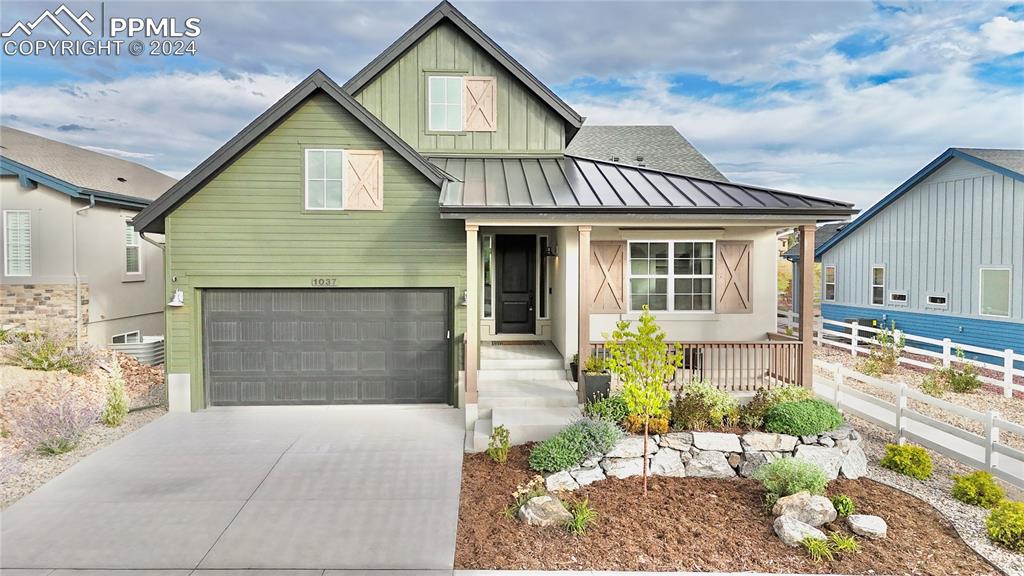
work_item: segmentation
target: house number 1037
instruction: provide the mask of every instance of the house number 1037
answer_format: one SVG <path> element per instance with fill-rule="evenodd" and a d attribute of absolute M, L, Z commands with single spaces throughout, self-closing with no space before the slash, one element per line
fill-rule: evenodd
<path fill-rule="evenodd" d="M 332 287 L 336 286 L 337 282 L 337 278 L 312 278 L 311 281 L 311 285 L 315 287 Z"/>

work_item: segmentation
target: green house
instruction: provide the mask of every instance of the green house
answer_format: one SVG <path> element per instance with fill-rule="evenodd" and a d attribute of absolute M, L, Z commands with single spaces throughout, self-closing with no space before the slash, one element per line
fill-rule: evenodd
<path fill-rule="evenodd" d="M 682 378 L 701 377 L 739 394 L 773 382 L 809 383 L 809 331 L 797 339 L 776 334 L 776 235 L 794 227 L 811 237 L 817 222 L 847 219 L 854 211 L 848 203 L 730 182 L 670 127 L 594 127 L 451 5 L 444 1 L 343 86 L 316 71 L 133 219 L 135 228 L 151 238 L 162 234 L 167 298 L 166 352 L 171 409 L 200 410 L 210 406 L 277 404 L 437 403 L 465 410 L 469 449 L 478 449 L 493 425 L 509 425 L 515 442 L 542 438 L 578 414 L 587 386 L 574 383 L 568 369 L 575 355 L 582 361 L 602 349 L 604 334 L 648 305 L 672 341 L 687 349 Z"/>

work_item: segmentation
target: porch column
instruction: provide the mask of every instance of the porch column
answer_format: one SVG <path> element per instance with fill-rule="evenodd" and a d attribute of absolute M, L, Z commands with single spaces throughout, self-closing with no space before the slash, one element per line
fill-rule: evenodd
<path fill-rule="evenodd" d="M 583 377 L 583 368 L 590 353 L 590 301 L 588 283 L 589 270 L 591 257 L 590 252 L 590 240 L 592 227 L 588 225 L 582 225 L 578 227 L 579 239 L 579 278 L 578 282 L 579 290 L 579 312 L 578 321 L 579 331 L 578 336 L 580 381 L 578 387 L 578 399 L 581 404 L 585 402 L 585 388 L 582 383 Z"/>
<path fill-rule="evenodd" d="M 814 315 L 813 305 L 814 289 L 814 269 L 815 225 L 801 225 L 799 229 L 800 256 L 799 265 L 799 321 L 798 325 L 800 341 L 802 342 L 801 353 L 801 380 L 804 387 L 813 388 L 813 370 L 814 344 L 813 337 Z"/>
<path fill-rule="evenodd" d="M 466 315 L 465 340 L 465 404 L 476 404 L 478 400 L 477 381 L 478 355 L 479 307 L 480 303 L 479 286 L 479 253 L 478 232 L 479 226 L 474 224 L 466 224 L 466 300 L 467 304 Z"/>

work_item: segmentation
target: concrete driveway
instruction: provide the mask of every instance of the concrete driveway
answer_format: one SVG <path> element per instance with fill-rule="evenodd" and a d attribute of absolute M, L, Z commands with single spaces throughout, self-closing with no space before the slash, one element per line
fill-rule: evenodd
<path fill-rule="evenodd" d="M 461 411 L 437 407 L 362 407 L 256 407 L 207 410 L 196 414 L 169 414 L 89 457 L 3 512 L 0 539 L 0 568 L 211 569 L 453 569 L 464 431 Z"/>

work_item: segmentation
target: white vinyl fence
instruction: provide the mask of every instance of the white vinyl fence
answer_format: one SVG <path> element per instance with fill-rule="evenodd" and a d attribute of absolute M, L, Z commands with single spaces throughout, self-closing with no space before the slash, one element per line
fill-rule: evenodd
<path fill-rule="evenodd" d="M 1002 389 L 1004 396 L 1011 397 L 1014 391 L 1024 392 L 1024 384 L 1014 381 L 1014 377 L 1024 377 L 1024 369 L 1015 368 L 1015 363 L 1024 363 L 1024 355 L 1011 349 L 998 350 L 958 343 L 948 338 L 940 340 L 897 331 L 905 340 L 904 353 L 934 359 L 932 363 L 903 355 L 898 359 L 902 364 L 931 369 L 937 363 L 946 368 L 952 363 L 961 361 L 957 356 L 957 349 L 975 357 L 965 357 L 962 362 L 992 371 L 998 372 L 1000 377 L 996 378 L 983 374 L 978 377 L 984 382 Z M 814 324 L 815 341 L 820 346 L 826 345 L 849 350 L 852 356 L 867 355 L 875 342 L 875 336 L 882 328 L 861 325 L 856 322 L 848 323 L 817 317 Z M 791 312 L 779 311 L 780 326 L 795 329 L 799 315 Z"/>
<path fill-rule="evenodd" d="M 832 377 L 815 376 L 813 386 L 817 395 L 833 403 L 842 411 L 875 424 L 894 434 L 899 442 L 909 440 L 976 469 L 985 470 L 1017 487 L 1024 488 L 1024 452 L 999 441 L 1001 431 L 1024 436 L 1024 426 L 1001 418 L 1000 412 L 993 410 L 983 413 L 940 399 L 929 396 L 904 384 L 892 383 L 857 372 L 837 363 L 831 364 L 816 360 L 815 366 L 828 372 Z M 981 435 L 922 414 L 908 407 L 909 398 L 976 422 L 983 431 Z M 883 391 L 892 401 L 850 386 L 849 380 L 855 380 L 876 390 Z"/>

